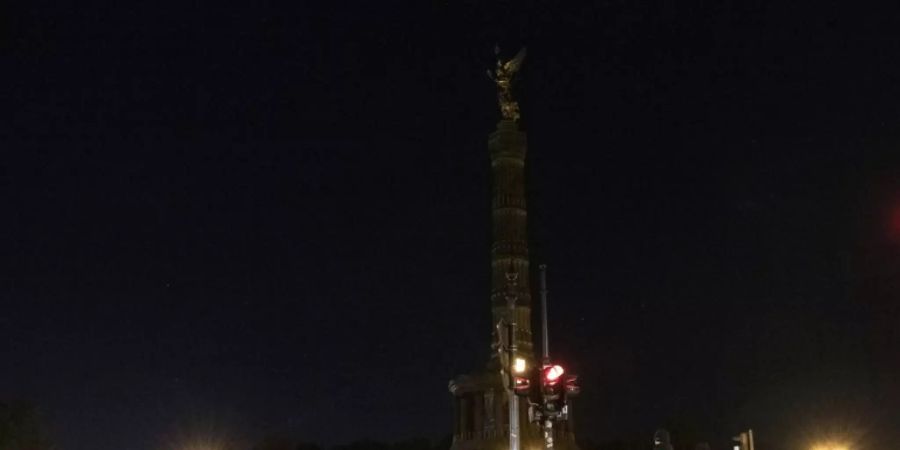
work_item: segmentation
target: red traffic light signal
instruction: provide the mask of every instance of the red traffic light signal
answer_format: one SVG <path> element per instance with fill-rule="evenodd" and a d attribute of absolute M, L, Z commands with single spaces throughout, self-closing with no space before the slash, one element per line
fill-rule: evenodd
<path fill-rule="evenodd" d="M 543 372 L 543 384 L 551 386 L 557 384 L 565 372 L 562 366 L 558 365 L 552 365 L 544 367 Z"/>

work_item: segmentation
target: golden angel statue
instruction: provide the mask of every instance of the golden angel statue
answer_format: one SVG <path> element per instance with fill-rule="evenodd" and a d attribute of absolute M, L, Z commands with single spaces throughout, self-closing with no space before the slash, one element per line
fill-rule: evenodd
<path fill-rule="evenodd" d="M 495 47 L 495 53 L 497 56 L 497 65 L 494 71 L 488 70 L 488 76 L 496 83 L 498 90 L 498 100 L 500 109 L 503 119 L 508 120 L 517 121 L 520 117 L 518 103 L 513 99 L 511 82 L 518 71 L 526 55 L 526 50 L 524 47 L 519 51 L 515 57 L 504 62 L 499 57 L 499 47 Z"/>

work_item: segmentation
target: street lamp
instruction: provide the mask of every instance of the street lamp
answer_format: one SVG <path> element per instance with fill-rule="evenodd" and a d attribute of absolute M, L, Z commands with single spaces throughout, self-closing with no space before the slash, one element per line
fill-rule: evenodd
<path fill-rule="evenodd" d="M 516 357 L 513 364 L 513 372 L 517 374 L 522 374 L 526 372 L 527 368 L 527 364 L 525 359 L 520 357 Z"/>
<path fill-rule="evenodd" d="M 850 450 L 849 446 L 843 443 L 837 442 L 827 442 L 814 444 L 811 448 L 811 450 Z"/>

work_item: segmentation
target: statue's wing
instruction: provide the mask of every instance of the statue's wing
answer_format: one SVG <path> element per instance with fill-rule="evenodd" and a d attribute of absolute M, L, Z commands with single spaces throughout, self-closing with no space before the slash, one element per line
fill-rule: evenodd
<path fill-rule="evenodd" d="M 523 61 L 526 55 L 526 49 L 524 46 L 517 54 L 515 57 L 505 63 L 504 62 L 504 67 L 509 73 L 513 73 L 517 72 Z"/>

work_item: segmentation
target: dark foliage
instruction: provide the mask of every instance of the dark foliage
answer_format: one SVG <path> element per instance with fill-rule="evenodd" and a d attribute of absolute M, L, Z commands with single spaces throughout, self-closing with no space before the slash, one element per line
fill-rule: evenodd
<path fill-rule="evenodd" d="M 34 406 L 26 402 L 15 401 L 7 403 L 0 402 L 0 450 L 48 450 L 53 448 L 47 435 L 37 410 Z"/>
<path fill-rule="evenodd" d="M 435 441 L 424 438 L 415 438 L 394 442 L 388 442 L 372 440 L 360 440 L 334 446 L 328 450 L 449 450 L 451 439 L 449 435 Z M 318 444 L 310 442 L 299 442 L 286 437 L 278 436 L 271 436 L 264 439 L 252 449 L 254 450 L 324 450 Z"/>

